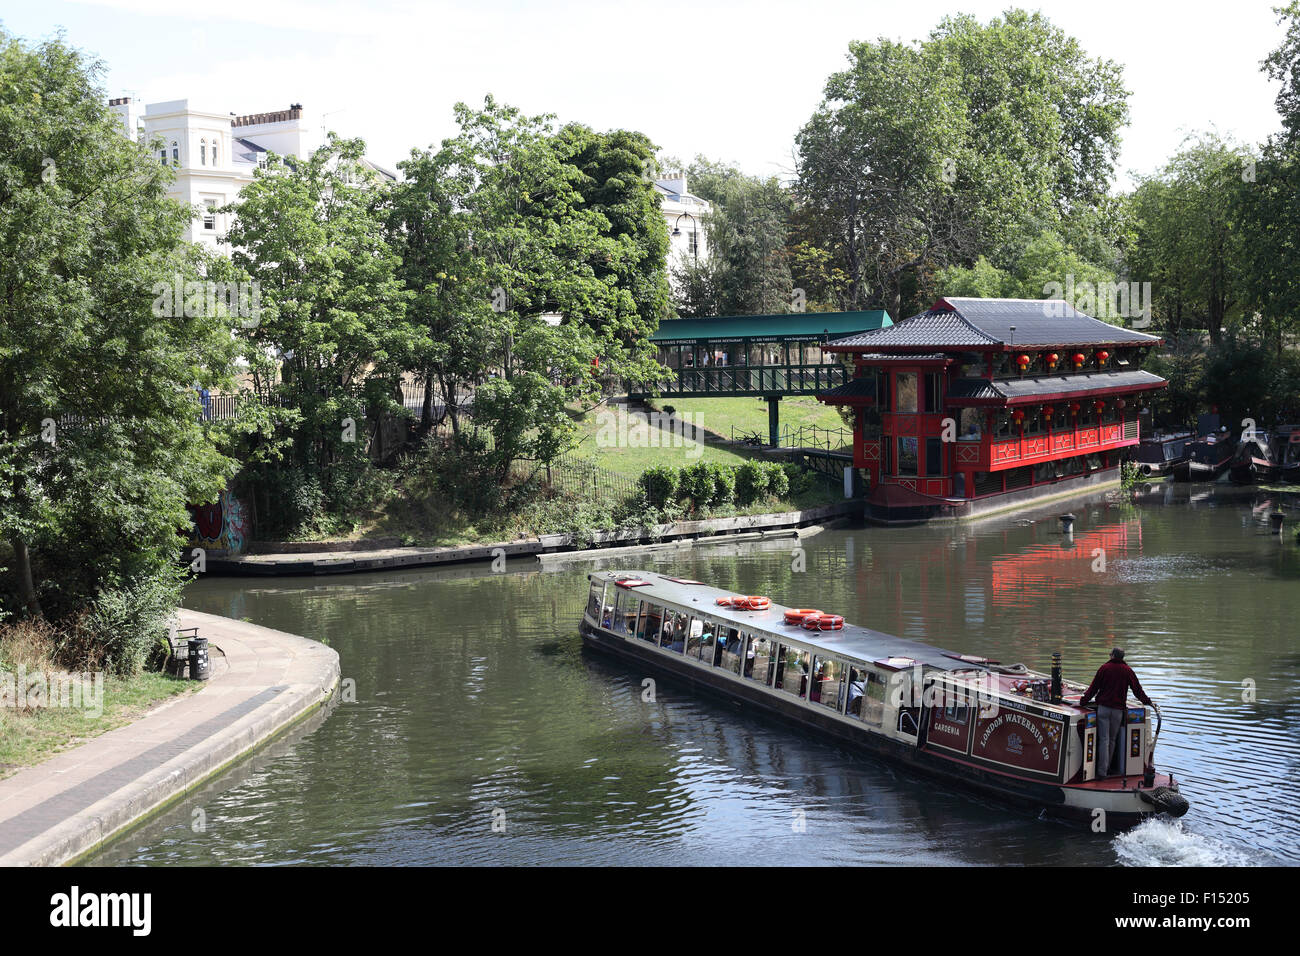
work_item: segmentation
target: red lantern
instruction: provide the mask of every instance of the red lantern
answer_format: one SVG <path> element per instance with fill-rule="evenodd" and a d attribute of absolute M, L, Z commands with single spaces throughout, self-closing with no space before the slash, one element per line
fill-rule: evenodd
<path fill-rule="evenodd" d="M 1087 358 L 1081 353 L 1075 353 L 1072 357 L 1072 359 L 1076 369 L 1081 368 Z"/>
<path fill-rule="evenodd" d="M 1031 360 L 1029 355 L 1025 354 L 1020 354 L 1016 360 L 1022 372 L 1027 368 Z"/>
<path fill-rule="evenodd" d="M 1094 401 L 1094 407 L 1097 413 L 1099 414 L 1103 411 L 1105 406 L 1105 402 L 1101 400 Z"/>
<path fill-rule="evenodd" d="M 1126 406 L 1126 401 L 1123 399 L 1116 400 L 1116 405 L 1117 409 L 1123 410 Z"/>
<path fill-rule="evenodd" d="M 1022 423 L 1024 419 L 1024 412 L 1021 410 L 1016 410 L 1013 415 L 1013 419 L 1017 425 Z"/>
<path fill-rule="evenodd" d="M 1103 350 L 1098 352 L 1097 355 L 1098 363 L 1104 365 L 1109 357 L 1109 353 Z"/>
<path fill-rule="evenodd" d="M 1055 366 L 1059 360 L 1059 355 L 1056 353 L 1050 353 L 1047 357 L 1047 361 L 1051 366 Z"/>
<path fill-rule="evenodd" d="M 1070 404 L 1070 410 L 1072 414 L 1077 415 L 1081 407 L 1079 402 L 1075 402 Z"/>
<path fill-rule="evenodd" d="M 1050 421 L 1054 413 L 1054 409 L 1052 405 L 1048 405 L 1043 407 L 1043 414 L 1044 418 Z"/>

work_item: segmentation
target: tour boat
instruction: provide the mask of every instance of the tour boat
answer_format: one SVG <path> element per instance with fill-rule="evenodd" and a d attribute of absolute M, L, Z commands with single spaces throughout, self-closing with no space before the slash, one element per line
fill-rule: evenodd
<path fill-rule="evenodd" d="M 850 624 L 834 613 L 776 605 L 765 596 L 737 595 L 696 581 L 645 571 L 591 572 L 589 597 L 580 630 L 586 644 L 722 695 L 741 705 L 787 718 L 809 730 L 969 788 L 1090 825 L 1095 832 L 1131 826 L 1157 813 L 1181 817 L 1189 806 L 1171 775 L 1155 772 L 1153 754 L 1159 731 L 1159 714 L 1139 705 L 1127 708 L 1112 776 L 1097 776 L 1097 714 L 1078 703 L 1086 687 L 1062 680 L 1058 656 L 1049 675 L 943 649 Z"/>

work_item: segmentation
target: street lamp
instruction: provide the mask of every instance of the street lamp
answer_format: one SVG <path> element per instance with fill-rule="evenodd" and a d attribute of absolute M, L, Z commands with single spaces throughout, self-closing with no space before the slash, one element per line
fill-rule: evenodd
<path fill-rule="evenodd" d="M 695 262 L 698 266 L 698 221 L 690 214 L 685 212 L 678 216 L 671 234 L 674 237 L 681 236 L 681 231 L 679 226 L 681 218 L 689 218 L 692 222 L 692 249 Z"/>

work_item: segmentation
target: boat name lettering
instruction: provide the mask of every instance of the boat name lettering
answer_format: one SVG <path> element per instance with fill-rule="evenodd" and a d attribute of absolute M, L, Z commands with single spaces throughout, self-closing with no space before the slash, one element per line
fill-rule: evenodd
<path fill-rule="evenodd" d="M 1000 715 L 987 725 L 981 737 L 981 747 L 987 746 L 988 741 L 994 731 L 1005 722 L 1017 724 L 1026 728 L 1041 745 L 1044 739 L 1042 732 L 1033 721 L 1019 713 L 1012 712 Z"/>

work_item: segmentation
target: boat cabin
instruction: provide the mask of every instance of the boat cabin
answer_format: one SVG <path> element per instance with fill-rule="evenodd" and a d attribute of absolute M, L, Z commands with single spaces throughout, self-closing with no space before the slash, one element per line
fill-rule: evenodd
<path fill-rule="evenodd" d="M 872 734 L 909 749 L 976 768 L 1044 783 L 1117 785 L 1124 774 L 1142 776 L 1151 746 L 1150 728 L 1144 707 L 1130 708 L 1121 776 L 1096 782 L 1096 714 L 1077 705 L 1085 687 L 1056 679 L 1060 698 L 1052 700 L 1052 677 L 1017 666 L 1008 667 L 984 658 L 960 654 L 847 623 L 825 630 L 805 627 L 809 615 L 821 613 L 767 603 L 758 608 L 731 606 L 736 596 L 700 582 L 648 572 L 592 572 L 585 621 L 635 652 L 632 657 L 658 656 L 680 673 L 850 739 Z M 801 616 L 804 623 L 786 623 Z"/>

